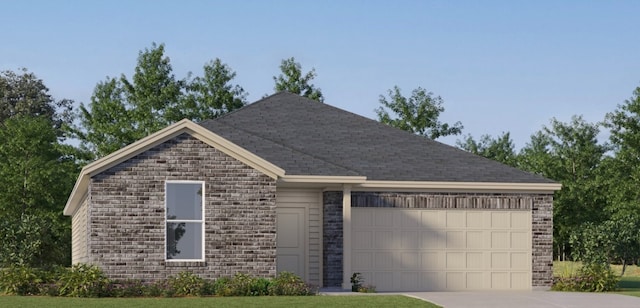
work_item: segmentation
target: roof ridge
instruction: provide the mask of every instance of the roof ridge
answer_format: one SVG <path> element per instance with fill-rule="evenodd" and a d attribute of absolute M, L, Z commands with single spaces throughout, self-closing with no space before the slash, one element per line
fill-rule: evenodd
<path fill-rule="evenodd" d="M 216 118 L 208 119 L 205 120 L 199 123 L 204 123 L 208 121 L 213 121 L 224 118 L 235 113 L 240 111 L 254 106 L 258 104 L 263 103 L 267 100 L 278 95 L 285 94 L 289 94 L 296 95 L 286 91 L 279 91 L 277 92 L 267 96 L 265 96 L 258 100 L 254 102 L 243 105 L 241 108 L 235 109 L 220 116 Z"/>
<path fill-rule="evenodd" d="M 225 126 L 242 131 L 243 132 L 250 135 L 270 142 L 278 145 L 282 147 L 290 150 L 313 158 L 321 161 L 325 163 L 348 171 L 353 172 L 359 175 L 362 175 L 361 172 L 344 166 L 328 161 L 325 159 L 298 149 L 288 146 L 284 144 L 268 138 L 262 136 L 246 130 L 236 126 L 225 123 L 221 121 L 216 121 L 216 124 Z M 207 130 L 209 128 L 203 127 Z"/>

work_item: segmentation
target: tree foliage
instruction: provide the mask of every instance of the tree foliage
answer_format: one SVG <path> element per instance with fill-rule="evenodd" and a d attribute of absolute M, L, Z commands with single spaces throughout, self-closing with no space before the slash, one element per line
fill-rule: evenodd
<path fill-rule="evenodd" d="M 395 86 L 394 88 L 388 91 L 388 98 L 382 95 L 378 98 L 381 106 L 375 110 L 378 116 L 378 120 L 383 123 L 406 131 L 432 139 L 450 135 L 457 135 L 461 133 L 463 128 L 461 123 L 457 122 L 452 125 L 440 122 L 439 117 L 444 110 L 442 97 L 432 95 L 434 94 L 420 87 L 412 91 L 410 98 L 403 96 L 399 87 Z"/>
<path fill-rule="evenodd" d="M 216 117 L 243 106 L 245 102 L 246 93 L 242 88 L 231 83 L 236 74 L 218 59 L 204 65 L 204 76 L 191 79 L 176 79 L 169 59 L 165 54 L 164 44 L 152 44 L 152 47 L 139 52 L 136 69 L 130 81 L 124 74 L 117 78 L 108 78 L 96 85 L 89 106 L 80 105 L 80 125 L 75 131 L 83 146 L 97 157 L 101 157 L 134 142 L 184 118 L 196 121 Z"/>
<path fill-rule="evenodd" d="M 33 73 L 22 67 L 18 73 L 9 70 L 0 72 L 0 124 L 8 119 L 19 116 L 38 116 L 50 120 L 53 126 L 58 129 L 57 133 L 58 137 L 63 137 L 64 134 L 62 130 L 65 123 L 69 123 L 72 119 L 71 113 L 73 101 L 66 99 L 55 101 L 49 93 L 49 89 L 45 86 L 44 82 Z"/>
<path fill-rule="evenodd" d="M 281 75 L 272 77 L 275 82 L 274 90 L 277 92 L 285 91 L 303 96 L 320 102 L 324 102 L 324 98 L 320 88 L 316 88 L 311 82 L 317 75 L 313 67 L 307 74 L 303 73 L 301 64 L 295 61 L 294 57 L 282 60 L 280 65 Z"/>
<path fill-rule="evenodd" d="M 608 147 L 598 142 L 599 125 L 586 122 L 582 117 L 574 116 L 569 123 L 564 123 L 552 118 L 550 126 L 544 128 L 532 136 L 530 141 L 521 151 L 519 158 L 519 165 L 522 169 L 539 174 L 562 183 L 562 189 L 556 193 L 554 203 L 554 238 L 556 247 L 562 252 L 568 245 L 570 232 L 582 224 L 588 222 L 599 223 L 607 218 L 604 212 L 605 202 L 605 193 L 602 182 L 598 181 L 599 167 Z"/>
<path fill-rule="evenodd" d="M 456 145 L 460 148 L 471 153 L 485 157 L 514 167 L 517 166 L 517 154 L 515 150 L 515 146 L 509 132 L 504 132 L 499 137 L 494 138 L 489 135 L 482 135 L 477 142 L 470 134 L 465 136 L 463 141 L 458 140 Z"/>
<path fill-rule="evenodd" d="M 70 224 L 67 218 L 62 216 L 62 210 L 72 187 L 79 168 L 77 162 L 83 156 L 71 146 L 61 143 L 67 135 L 67 125 L 72 119 L 70 111 L 71 100 L 54 101 L 43 82 L 32 73 L 22 70 L 21 74 L 5 71 L 0 79 L 2 86 L 2 119 L 0 123 L 0 239 L 4 244 L 0 246 L 0 267 L 17 265 L 22 266 L 44 266 L 54 264 L 70 264 Z"/>

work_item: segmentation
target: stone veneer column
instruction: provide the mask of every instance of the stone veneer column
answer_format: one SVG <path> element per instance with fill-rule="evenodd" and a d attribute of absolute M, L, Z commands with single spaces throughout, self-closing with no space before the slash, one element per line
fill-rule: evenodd
<path fill-rule="evenodd" d="M 550 288 L 553 282 L 553 194 L 547 195 L 537 195 L 533 197 L 532 216 L 532 287 L 537 288 L 546 289 Z"/>
<path fill-rule="evenodd" d="M 343 252 L 343 241 L 342 198 L 342 192 L 334 191 L 328 191 L 323 193 L 323 280 L 323 287 L 341 287 L 343 276 L 343 266 L 342 262 Z"/>

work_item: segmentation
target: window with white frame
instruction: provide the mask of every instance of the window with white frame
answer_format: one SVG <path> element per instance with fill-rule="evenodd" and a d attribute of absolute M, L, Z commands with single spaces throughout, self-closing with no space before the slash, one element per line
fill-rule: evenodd
<path fill-rule="evenodd" d="M 166 259 L 173 261 L 204 261 L 204 182 L 198 181 L 166 181 L 165 185 L 166 225 Z"/>

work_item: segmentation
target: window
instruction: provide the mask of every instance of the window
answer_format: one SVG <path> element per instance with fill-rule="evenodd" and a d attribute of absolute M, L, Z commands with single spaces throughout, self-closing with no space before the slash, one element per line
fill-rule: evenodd
<path fill-rule="evenodd" d="M 204 261 L 204 211 L 203 207 L 204 193 L 204 182 L 188 181 L 167 181 L 165 187 L 166 223 L 166 260 L 187 261 Z"/>

